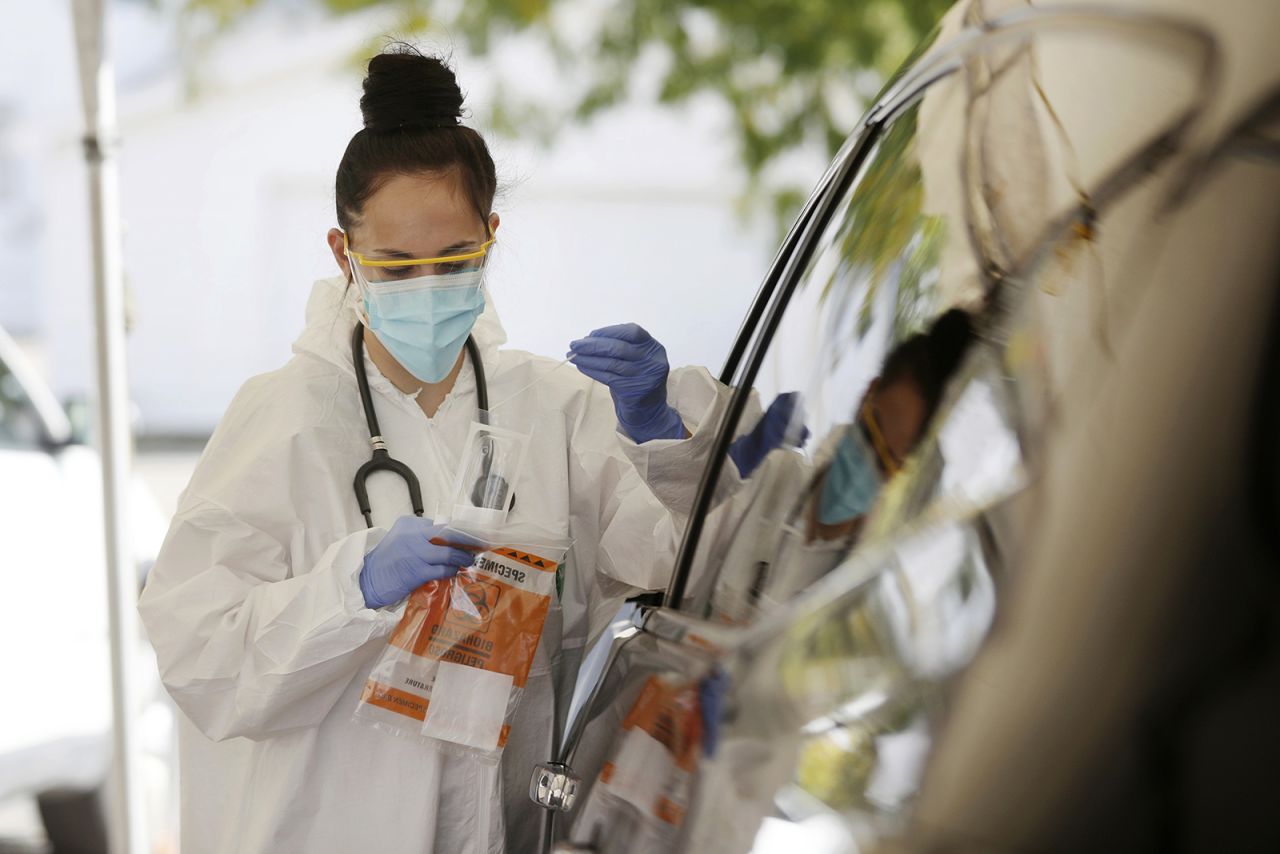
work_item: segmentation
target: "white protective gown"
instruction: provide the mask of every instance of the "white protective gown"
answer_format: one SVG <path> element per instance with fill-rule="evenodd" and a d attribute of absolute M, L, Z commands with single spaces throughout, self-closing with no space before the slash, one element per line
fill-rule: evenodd
<path fill-rule="evenodd" d="M 352 492 L 353 473 L 371 454 L 351 360 L 352 294 L 341 278 L 318 282 L 307 310 L 307 326 L 285 367 L 246 382 L 212 437 L 179 506 L 139 604 L 165 684 L 180 708 L 183 853 L 350 852 L 488 854 L 536 850 L 540 811 L 526 797 L 531 767 L 550 757 L 553 716 L 565 714 L 584 647 L 602 631 L 625 595 L 666 585 L 683 520 L 676 508 L 687 506 L 726 394 L 700 368 L 673 372 L 668 393 L 693 438 L 636 445 L 619 434 L 608 390 L 565 365 L 532 388 L 519 390 L 556 366 L 552 360 L 498 348 L 506 339 L 490 303 L 474 332 L 485 366 L 496 424 L 529 419 L 535 428 L 523 474 L 516 483 L 513 516 L 572 536 L 562 593 L 550 615 L 502 763 L 495 769 L 380 732 L 351 720 L 365 680 L 404 608 L 366 609 L 357 581 L 363 559 L 397 518 L 412 511 L 402 480 L 382 473 L 369 480 L 375 528 L 367 529 Z M 477 411 L 475 380 L 469 363 L 433 419 L 385 379 L 366 356 L 366 367 L 380 424 L 392 455 L 410 465 L 420 481 L 428 516 L 451 492 L 456 460 Z"/>

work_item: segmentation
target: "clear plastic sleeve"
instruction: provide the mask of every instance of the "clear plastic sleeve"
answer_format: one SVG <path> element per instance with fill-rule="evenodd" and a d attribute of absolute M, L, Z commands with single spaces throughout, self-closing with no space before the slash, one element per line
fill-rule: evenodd
<path fill-rule="evenodd" d="M 451 504 L 446 510 L 451 519 L 466 525 L 496 529 L 504 524 L 514 499 L 513 488 L 522 472 L 531 435 L 514 429 L 473 421 L 463 448 L 454 484 Z"/>

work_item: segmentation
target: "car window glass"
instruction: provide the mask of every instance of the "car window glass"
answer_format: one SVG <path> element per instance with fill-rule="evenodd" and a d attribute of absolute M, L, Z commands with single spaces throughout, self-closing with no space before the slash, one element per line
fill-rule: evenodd
<path fill-rule="evenodd" d="M 1154 248 L 1160 212 L 1178 181 L 1177 159 L 1150 159 L 1201 101 L 1197 64 L 1176 51 L 1144 52 L 1138 44 L 1110 59 L 1135 85 L 1111 98 L 1111 77 L 1078 67 L 1083 56 L 1106 62 L 1099 46 L 1084 37 L 1023 43 L 975 62 L 893 118 L 832 210 L 752 383 L 761 406 L 745 413 L 736 433 L 748 430 L 776 394 L 800 392 L 810 435 L 803 447 L 776 449 L 712 510 L 696 555 L 704 572 L 683 605 L 718 621 L 774 633 L 751 652 L 738 707 L 755 742 L 794 743 L 795 774 L 780 783 L 776 804 L 806 801 L 842 815 L 896 813 L 913 797 L 948 680 L 969 664 L 996 617 L 997 579 L 1015 576 L 1016 542 L 1004 543 L 994 520 L 1013 515 L 1032 525 L 1039 508 L 1026 506 L 1021 488 L 1039 475 L 1047 435 L 1074 415 L 1070 403 L 1114 368 L 1127 317 L 1141 305 L 1143 282 L 1107 277 Z M 1123 112 L 1131 145 L 1091 151 L 1065 130 L 1094 128 Z M 926 379 L 908 393 L 885 394 L 899 362 L 923 335 L 927 342 L 909 374 Z"/>
<path fill-rule="evenodd" d="M 685 543 L 695 571 L 677 604 L 689 626 L 673 627 L 670 609 L 651 611 L 638 638 L 675 638 L 693 654 L 727 650 L 720 662 L 730 676 L 715 761 L 697 766 L 681 838 L 714 846 L 761 815 L 805 825 L 891 825 L 911 803 L 951 678 L 968 666 L 995 619 L 1000 584 L 1016 576 L 1017 530 L 1044 511 L 1021 486 L 1045 474 L 1046 435 L 1072 416 L 1064 378 L 1089 376 L 1078 346 L 1113 364 L 1125 313 L 1140 304 L 1101 273 L 1104 253 L 1141 254 L 1152 247 L 1148 231 L 1176 178 L 1167 155 L 1197 102 L 1176 49 L 1153 63 L 1087 31 L 1078 39 L 1048 48 L 1029 38 L 1004 41 L 897 111 L 873 110 L 886 123 L 864 149 L 861 138 L 845 151 L 865 157 L 836 176 L 778 289 L 734 377 L 758 399 L 723 429 L 749 438 L 778 394 L 804 395 L 803 416 L 782 418 L 783 445 L 754 458 L 735 443 L 720 481 L 707 478 L 702 532 Z M 1090 151 L 1079 143 L 1123 116 L 1127 143 Z M 1160 26 L 1119 16 L 1131 32 Z M 687 791 L 688 767 L 666 777 Z M 1118 73 L 1132 85 L 1109 98 Z"/>
<path fill-rule="evenodd" d="M 17 377 L 4 362 L 0 360 L 0 447 L 34 448 L 40 446 L 43 436 L 42 422 L 37 411 Z"/>
<path fill-rule="evenodd" d="M 984 289 L 973 263 L 944 254 L 955 223 L 931 207 L 920 165 L 920 103 L 903 112 L 882 134 L 842 198 L 838 199 L 762 362 L 755 386 L 762 410 L 781 393 L 798 393 L 800 402 L 784 445 L 809 435 L 802 447 L 784 447 L 766 457 L 733 495 L 714 511 L 700 558 L 713 568 L 693 590 L 699 605 L 726 622 L 747 622 L 760 607 L 787 599 L 829 571 L 874 525 L 875 512 L 900 474 L 933 465 L 946 470 L 940 450 L 932 460 L 915 460 L 937 412 L 951 403 L 947 395 L 977 346 Z M 947 471 L 947 487 L 961 477 L 1013 485 L 1020 451 L 998 402 L 999 386 L 979 383 L 965 398 L 966 417 L 948 430 L 948 437 L 976 431 L 1004 437 L 1003 456 L 991 454 L 986 464 L 1003 471 Z M 914 493 L 895 498 L 899 513 L 926 500 Z M 967 466 L 979 465 L 966 453 Z"/>
<path fill-rule="evenodd" d="M 780 286 L 781 318 L 757 338 L 764 354 L 750 383 L 755 399 L 732 429 L 739 436 L 767 426 L 769 406 L 790 394 L 801 402 L 772 429 L 785 436 L 780 446 L 759 460 L 730 452 L 740 485 L 721 485 L 696 545 L 693 576 L 681 607 L 731 623 L 745 623 L 821 578 L 861 543 L 888 535 L 929 514 L 962 515 L 999 502 L 1026 482 L 1027 439 L 1041 431 L 1055 409 L 1056 385 L 1071 372 L 1074 355 L 1056 339 L 1059 328 L 1071 328 L 1105 356 L 1127 306 L 1100 293 L 1112 285 L 1095 269 L 1103 252 L 1131 253 L 1148 244 L 1137 224 L 1151 220 L 1161 194 L 1156 189 L 1124 199 L 1115 187 L 1142 185 L 1127 163 L 1179 124 L 1198 96 L 1197 65 L 1180 53 L 1136 50 L 1118 60 L 1135 78 L 1147 81 L 1138 111 L 1132 93 L 1123 93 L 1135 144 L 1129 149 L 1085 151 L 1066 129 L 1096 120 L 1088 105 L 1111 116 L 1106 80 L 1092 76 L 1095 90 L 1080 92 L 1081 75 L 1059 72 L 1074 50 L 1097 51 L 1087 37 L 1012 42 L 935 84 L 889 118 L 846 181 L 837 183 L 817 219 L 811 252 L 798 258 L 798 271 Z M 1100 208 L 1116 197 L 1105 213 L 1135 239 L 1107 241 Z"/>

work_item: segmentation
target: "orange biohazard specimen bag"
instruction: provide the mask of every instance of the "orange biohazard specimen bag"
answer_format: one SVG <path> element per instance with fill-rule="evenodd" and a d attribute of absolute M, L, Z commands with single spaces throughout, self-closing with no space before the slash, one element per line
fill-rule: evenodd
<path fill-rule="evenodd" d="M 573 826 L 572 840 L 586 841 L 598 838 L 600 833 L 625 828 L 632 842 L 629 851 L 669 851 L 684 821 L 689 802 L 692 780 L 700 759 L 704 732 L 696 682 L 678 681 L 669 676 L 650 676 L 622 723 L 620 736 L 592 788 Z"/>
<path fill-rule="evenodd" d="M 454 578 L 425 584 L 410 595 L 401 620 L 366 683 L 354 718 L 397 735 L 419 738 L 496 763 L 509 736 L 510 724 L 523 692 L 557 585 L 557 571 L 569 546 L 564 542 L 525 547 L 489 545 L 493 535 L 482 537 L 446 527 L 439 541 L 478 552 L 474 565 L 460 570 Z"/>

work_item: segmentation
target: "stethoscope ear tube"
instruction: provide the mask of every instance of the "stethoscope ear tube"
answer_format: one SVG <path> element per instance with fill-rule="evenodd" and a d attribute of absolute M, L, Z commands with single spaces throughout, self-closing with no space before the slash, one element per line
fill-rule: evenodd
<path fill-rule="evenodd" d="M 507 509 L 514 509 L 515 501 L 514 494 L 507 498 L 511 487 L 504 478 L 491 474 L 492 460 L 490 456 L 486 455 L 483 477 L 474 485 L 471 498 L 474 506 L 487 506 L 482 496 L 500 496 L 500 503 Z M 478 347 L 473 337 L 469 336 L 465 342 L 465 346 L 472 364 L 475 377 L 478 409 L 477 416 L 479 423 L 483 425 L 491 425 L 487 387 L 487 378 Z"/>
<path fill-rule="evenodd" d="M 477 344 L 472 336 L 468 336 L 465 342 L 465 346 L 472 365 L 475 378 L 478 413 L 478 418 L 481 424 L 489 425 L 489 407 L 487 389 L 487 379 L 484 367 Z"/>

